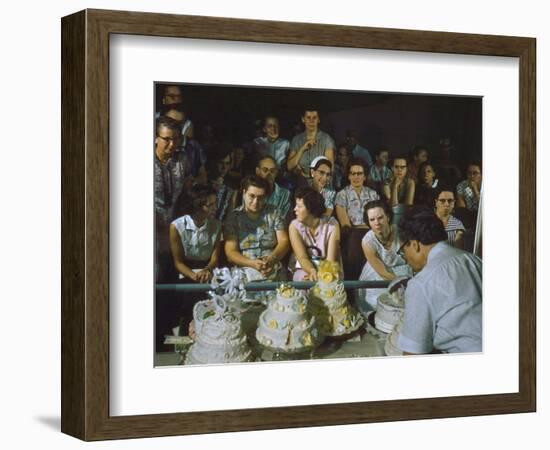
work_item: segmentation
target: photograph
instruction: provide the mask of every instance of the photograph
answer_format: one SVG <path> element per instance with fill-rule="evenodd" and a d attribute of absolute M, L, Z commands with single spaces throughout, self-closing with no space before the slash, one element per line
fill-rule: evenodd
<path fill-rule="evenodd" d="M 155 81 L 153 112 L 154 232 L 154 367 L 247 363 L 483 352 L 482 263 L 482 96 L 275 87 L 202 84 L 174 81 Z"/>

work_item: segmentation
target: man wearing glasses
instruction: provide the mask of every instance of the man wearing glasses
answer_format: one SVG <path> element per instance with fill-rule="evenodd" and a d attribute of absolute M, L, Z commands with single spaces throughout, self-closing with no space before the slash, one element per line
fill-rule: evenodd
<path fill-rule="evenodd" d="M 289 222 L 288 214 L 290 210 L 291 194 L 289 190 L 280 186 L 275 180 L 278 174 L 278 167 L 275 159 L 271 156 L 266 155 L 258 161 L 255 171 L 257 176 L 265 180 L 269 184 L 270 190 L 270 194 L 266 200 L 266 204 L 274 206 L 277 211 L 278 211 L 285 221 L 285 224 Z"/>
<path fill-rule="evenodd" d="M 158 281 L 169 279 L 176 275 L 171 262 L 169 239 L 169 226 L 174 218 L 174 208 L 183 188 L 186 169 L 186 161 L 185 156 L 182 152 L 174 153 L 181 136 L 177 122 L 168 117 L 160 117 L 156 123 L 156 132 L 154 152 L 154 195 L 156 234 L 156 273 Z"/>
<path fill-rule="evenodd" d="M 475 255 L 453 247 L 447 243 L 447 234 L 441 220 L 429 209 L 416 207 L 407 212 L 403 217 L 399 225 L 399 231 L 402 244 L 399 252 L 416 274 L 408 283 L 405 293 L 405 309 L 396 344 L 405 354 L 420 354 L 436 352 L 450 353 L 461 352 L 482 352 L 482 261 Z"/>

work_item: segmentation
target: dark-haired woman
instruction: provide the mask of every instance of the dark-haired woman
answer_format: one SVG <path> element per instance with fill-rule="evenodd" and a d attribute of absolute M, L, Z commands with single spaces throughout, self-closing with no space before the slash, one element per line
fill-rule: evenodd
<path fill-rule="evenodd" d="M 415 190 L 414 205 L 420 205 L 430 207 L 433 205 L 435 194 L 435 190 L 439 183 L 436 171 L 432 163 L 425 161 L 418 167 L 418 182 Z"/>
<path fill-rule="evenodd" d="M 293 274 L 293 281 L 299 281 L 308 280 L 317 282 L 317 267 L 316 262 L 322 259 L 339 262 L 341 268 L 340 251 L 340 228 L 336 219 L 325 215 L 325 207 L 322 195 L 310 187 L 298 188 L 295 194 L 296 204 L 294 211 L 296 215 L 296 219 L 292 221 L 289 227 L 289 234 L 293 253 L 290 259 L 289 268 Z"/>
<path fill-rule="evenodd" d="M 216 210 L 216 193 L 211 187 L 195 187 L 190 197 L 192 205 L 191 214 L 183 216 L 173 221 L 170 226 L 170 244 L 174 265 L 180 275 L 195 282 L 206 283 L 212 278 L 212 268 L 217 267 L 221 249 L 220 241 L 221 229 L 221 223 L 214 217 Z"/>
<path fill-rule="evenodd" d="M 448 243 L 454 247 L 464 249 L 464 236 L 465 228 L 462 222 L 451 214 L 453 211 L 455 204 L 455 197 L 452 188 L 441 187 L 436 190 L 435 205 L 435 212 L 438 218 L 442 221 L 448 236 Z"/>
<path fill-rule="evenodd" d="M 367 203 L 364 210 L 365 221 L 369 223 L 371 230 L 366 233 L 362 241 L 362 248 L 367 261 L 364 266 L 358 280 L 370 281 L 391 280 L 398 276 L 412 275 L 412 271 L 403 258 L 398 255 L 399 243 L 396 225 L 391 225 L 392 211 L 384 201 L 377 200 Z M 370 288 L 357 290 L 356 303 L 361 312 L 365 314 L 376 309 L 378 296 L 385 292 L 383 288 Z"/>

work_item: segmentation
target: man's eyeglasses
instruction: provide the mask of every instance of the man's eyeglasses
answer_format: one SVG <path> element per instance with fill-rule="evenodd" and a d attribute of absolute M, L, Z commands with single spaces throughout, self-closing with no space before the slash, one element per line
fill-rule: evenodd
<path fill-rule="evenodd" d="M 172 143 L 176 142 L 178 138 L 176 137 L 167 137 L 158 135 L 157 137 L 163 140 L 167 143 Z"/>
<path fill-rule="evenodd" d="M 404 247 L 409 244 L 409 242 L 411 241 L 407 240 L 400 246 L 397 252 L 397 253 L 400 257 L 405 258 Z"/>
<path fill-rule="evenodd" d="M 451 204 L 455 203 L 455 199 L 438 199 L 437 198 L 438 202 L 443 203 L 447 203 Z"/>
<path fill-rule="evenodd" d="M 354 176 L 363 176 L 364 174 L 364 172 L 362 171 L 360 172 L 349 172 L 349 175 Z"/>

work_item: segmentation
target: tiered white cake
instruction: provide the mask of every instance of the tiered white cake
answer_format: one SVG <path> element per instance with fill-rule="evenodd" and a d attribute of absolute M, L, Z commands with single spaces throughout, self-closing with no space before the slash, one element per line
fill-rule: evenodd
<path fill-rule="evenodd" d="M 213 299 L 199 302 L 193 308 L 193 314 L 195 322 L 196 338 L 194 343 L 190 348 L 187 354 L 185 364 L 212 364 L 246 362 L 254 359 L 241 325 L 240 319 L 234 311 L 227 306 L 227 299 L 222 296 L 211 294 Z"/>
<path fill-rule="evenodd" d="M 379 330 L 385 333 L 390 333 L 399 321 L 404 311 L 404 293 L 408 279 L 408 277 L 398 277 L 392 281 L 388 287 L 388 291 L 379 296 L 377 302 L 377 307 L 375 315 L 375 327 Z"/>
<path fill-rule="evenodd" d="M 402 356 L 403 352 L 396 346 L 396 341 L 397 337 L 400 332 L 401 325 L 401 321 L 398 321 L 391 332 L 387 337 L 384 346 L 384 350 L 387 356 Z"/>
<path fill-rule="evenodd" d="M 321 343 L 322 338 L 316 326 L 315 318 L 311 316 L 307 308 L 307 300 L 304 294 L 290 286 L 282 284 L 276 291 L 276 295 L 269 303 L 266 310 L 260 315 L 256 332 L 256 338 L 261 345 L 273 350 L 285 353 L 296 353 L 310 350 Z"/>
<path fill-rule="evenodd" d="M 310 307 L 317 321 L 318 326 L 321 332 L 328 336 L 341 336 L 349 334 L 359 329 L 363 322 L 363 317 L 356 309 L 349 304 L 343 283 L 339 278 L 339 267 L 338 263 L 324 260 L 320 263 L 318 273 L 318 283 L 309 291 Z"/>

